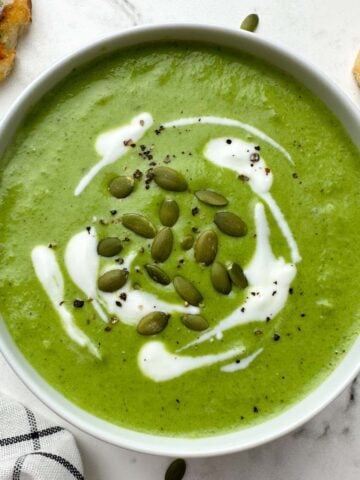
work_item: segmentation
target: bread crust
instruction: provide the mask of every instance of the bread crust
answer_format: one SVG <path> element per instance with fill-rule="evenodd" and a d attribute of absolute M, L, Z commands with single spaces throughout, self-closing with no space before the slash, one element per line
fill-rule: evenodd
<path fill-rule="evenodd" d="M 353 74 L 356 81 L 359 87 L 360 87 L 360 52 L 359 50 L 353 69 Z"/>
<path fill-rule="evenodd" d="M 15 62 L 16 50 L 18 39 L 24 29 L 31 21 L 31 15 L 32 9 L 31 0 L 14 0 L 10 3 L 6 4 L 0 13 L 0 81 L 7 77 L 11 71 Z"/>

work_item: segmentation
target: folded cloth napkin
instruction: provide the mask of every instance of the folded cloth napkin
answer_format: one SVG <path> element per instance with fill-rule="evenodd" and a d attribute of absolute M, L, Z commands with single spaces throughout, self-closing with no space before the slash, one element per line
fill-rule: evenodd
<path fill-rule="evenodd" d="M 55 426 L 36 413 L 19 403 L 7 397 L 0 394 L 0 480 L 68 480 L 72 479 L 84 480 L 81 458 L 74 439 L 72 435 L 60 426 Z"/>

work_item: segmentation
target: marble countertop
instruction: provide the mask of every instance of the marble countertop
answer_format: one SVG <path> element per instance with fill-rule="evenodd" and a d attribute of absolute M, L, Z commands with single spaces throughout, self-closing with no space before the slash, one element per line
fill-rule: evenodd
<path fill-rule="evenodd" d="M 12 75 L 0 85 L 0 120 L 23 89 L 42 72 L 59 59 L 81 47 L 102 37 L 135 25 L 159 23 L 192 22 L 216 24 L 238 29 L 241 21 L 248 13 L 257 12 L 260 17 L 260 26 L 256 34 L 281 43 L 315 64 L 337 82 L 356 104 L 360 107 L 360 90 L 356 86 L 351 74 L 351 67 L 360 44 L 360 0 L 271 0 L 228 0 L 221 2 L 217 0 L 96 0 L 33 0 L 33 25 L 20 41 L 16 68 Z M 245 452 L 222 457 L 189 460 L 186 480 L 304 480 L 358 480 L 360 474 L 360 382 L 355 381 L 330 406 L 299 430 L 267 445 Z M 69 428 L 75 435 L 83 458 L 87 480 L 153 480 L 162 479 L 169 459 L 134 453 L 104 443 L 85 434 L 58 418 L 39 401 L 19 380 L 0 355 L 0 389 Z"/>

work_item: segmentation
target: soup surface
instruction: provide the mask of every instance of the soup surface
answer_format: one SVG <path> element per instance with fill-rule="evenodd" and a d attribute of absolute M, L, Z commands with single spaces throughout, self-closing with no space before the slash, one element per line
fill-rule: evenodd
<path fill-rule="evenodd" d="M 306 395 L 333 370 L 359 333 L 359 255 L 353 250 L 359 239 L 359 153 L 337 120 L 317 98 L 290 76 L 252 57 L 208 46 L 169 43 L 135 48 L 100 59 L 74 72 L 32 108 L 0 162 L 0 311 L 15 342 L 32 366 L 57 390 L 74 403 L 101 418 L 131 429 L 159 434 L 200 437 L 247 427 L 276 415 Z"/>

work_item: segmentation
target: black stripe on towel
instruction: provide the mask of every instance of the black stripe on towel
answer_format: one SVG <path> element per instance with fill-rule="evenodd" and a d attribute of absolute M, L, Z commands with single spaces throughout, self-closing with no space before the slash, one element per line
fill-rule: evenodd
<path fill-rule="evenodd" d="M 37 439 L 51 435 L 63 430 L 63 428 L 58 426 L 54 426 L 56 427 L 52 427 L 38 431 L 36 431 L 26 434 L 0 439 L 0 447 L 7 446 L 18 443 L 31 440 Z"/>
<path fill-rule="evenodd" d="M 39 434 L 37 428 L 37 424 L 36 419 L 32 411 L 30 410 L 26 407 L 23 408 L 25 408 L 29 424 L 33 442 L 33 447 L 35 451 L 40 449 L 40 443 Z"/>
<path fill-rule="evenodd" d="M 53 460 L 64 467 L 75 479 L 80 480 L 84 480 L 84 478 L 77 468 L 64 458 L 58 455 L 46 452 L 41 452 L 33 452 L 22 456 L 18 458 L 14 467 L 12 480 L 20 480 L 22 468 L 25 460 L 28 456 L 37 455 L 43 456 Z"/>

